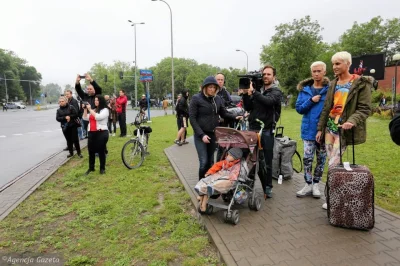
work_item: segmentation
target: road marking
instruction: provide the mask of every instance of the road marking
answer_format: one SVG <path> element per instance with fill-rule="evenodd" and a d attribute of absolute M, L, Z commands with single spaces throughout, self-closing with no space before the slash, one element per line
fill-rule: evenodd
<path fill-rule="evenodd" d="M 42 132 L 47 133 L 51 133 L 53 131 L 47 130 L 46 131 L 42 131 Z"/>
<path fill-rule="evenodd" d="M 22 136 L 23 134 L 18 133 L 16 134 L 12 134 L 15 136 Z"/>
<path fill-rule="evenodd" d="M 4 135 L 0 135 L 0 138 L 6 138 L 6 136 Z"/>

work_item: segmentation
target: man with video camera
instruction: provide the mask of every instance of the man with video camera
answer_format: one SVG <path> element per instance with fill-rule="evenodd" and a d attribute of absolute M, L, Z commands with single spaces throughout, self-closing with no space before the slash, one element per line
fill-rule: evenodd
<path fill-rule="evenodd" d="M 262 70 L 262 77 L 263 85 L 259 88 L 253 88 L 257 85 L 250 82 L 248 89 L 239 89 L 239 95 L 243 93 L 243 104 L 246 111 L 250 112 L 249 119 L 249 128 L 253 131 L 258 131 L 262 128 L 260 124 L 256 119 L 261 120 L 264 124 L 264 126 L 261 137 L 261 143 L 263 151 L 265 166 L 261 164 L 259 174 L 263 189 L 265 198 L 272 198 L 272 165 L 274 141 L 274 134 L 276 123 L 279 119 L 281 112 L 281 102 L 282 92 L 274 82 L 275 81 L 276 71 L 274 67 L 270 65 L 265 65 Z M 261 167 L 266 167 L 266 171 L 262 171 Z"/>
<path fill-rule="evenodd" d="M 96 108 L 94 101 L 95 101 L 95 96 L 97 95 L 101 95 L 102 93 L 102 89 L 91 77 L 87 72 L 84 77 L 78 74 L 76 80 L 75 89 L 77 93 L 82 100 L 82 108 L 86 108 L 87 103 L 90 104 L 91 108 L 94 109 Z M 80 80 L 84 78 L 90 82 L 90 83 L 87 87 L 87 92 L 85 93 L 82 89 L 80 82 Z M 87 128 L 89 123 L 90 122 L 83 120 L 83 126 L 85 130 L 86 133 L 85 138 L 87 138 Z"/>

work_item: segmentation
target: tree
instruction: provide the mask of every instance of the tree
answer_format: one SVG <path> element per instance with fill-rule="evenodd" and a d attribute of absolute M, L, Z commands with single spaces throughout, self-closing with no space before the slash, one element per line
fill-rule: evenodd
<path fill-rule="evenodd" d="M 260 55 L 260 61 L 264 64 L 271 63 L 277 70 L 277 77 L 281 85 L 288 94 L 297 94 L 296 86 L 299 81 L 310 76 L 310 67 L 311 63 L 318 60 L 320 55 L 326 51 L 327 44 L 322 41 L 321 31 L 324 29 L 319 25 L 318 21 L 311 21 L 310 15 L 300 19 L 294 19 L 292 23 L 281 24 L 275 27 L 276 33 L 273 35 L 269 44 L 262 47 L 262 51 Z"/>
<path fill-rule="evenodd" d="M 46 95 L 47 95 L 46 101 L 49 102 L 57 102 L 62 93 L 63 94 L 61 86 L 57 84 L 53 83 L 49 83 L 44 86 L 41 86 L 41 91 Z"/>
<path fill-rule="evenodd" d="M 385 52 L 387 57 L 387 64 L 395 53 L 400 51 L 400 18 L 389 19 L 385 21 L 379 16 L 378 16 L 365 23 L 359 24 L 356 21 L 351 28 L 341 35 L 339 39 L 341 48 L 355 56 Z"/>

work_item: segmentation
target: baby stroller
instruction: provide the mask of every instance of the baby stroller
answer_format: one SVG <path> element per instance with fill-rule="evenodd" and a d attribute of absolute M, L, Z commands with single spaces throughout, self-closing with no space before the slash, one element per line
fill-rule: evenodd
<path fill-rule="evenodd" d="M 261 197 L 256 196 L 255 190 L 255 182 L 259 166 L 258 159 L 259 155 L 258 138 L 257 132 L 245 131 L 240 131 L 235 129 L 224 127 L 217 127 L 215 131 L 217 142 L 219 146 L 224 148 L 225 150 L 222 156 L 223 159 L 230 148 L 242 148 L 243 154 L 240 164 L 240 172 L 237 181 L 231 189 L 226 193 L 221 195 L 224 203 L 209 199 L 207 206 L 206 213 L 210 215 L 213 211 L 213 207 L 224 209 L 224 221 L 229 222 L 235 225 L 239 223 L 239 210 L 232 210 L 232 206 L 236 204 L 242 204 L 247 200 L 249 209 L 257 211 L 261 209 Z"/>

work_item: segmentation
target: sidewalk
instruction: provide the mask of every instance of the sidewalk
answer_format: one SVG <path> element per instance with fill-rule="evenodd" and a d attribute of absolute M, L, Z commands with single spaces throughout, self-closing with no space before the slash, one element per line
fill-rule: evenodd
<path fill-rule="evenodd" d="M 378 207 L 375 208 L 375 228 L 369 232 L 338 228 L 329 225 L 326 212 L 320 207 L 325 202 L 325 197 L 318 200 L 310 197 L 300 199 L 295 196 L 296 192 L 304 186 L 304 178 L 299 174 L 289 181 L 285 181 L 281 186 L 274 182 L 273 198 L 263 202 L 260 212 L 249 211 L 247 203 L 238 207 L 240 214 L 240 223 L 235 226 L 224 223 L 221 210 L 214 208 L 214 214 L 210 216 L 205 215 L 200 217 L 200 222 L 204 223 L 205 227 L 218 250 L 222 260 L 228 265 L 296 265 L 305 266 L 338 265 L 353 266 L 385 265 L 389 266 L 400 265 L 400 216 L 391 213 Z M 193 189 L 198 180 L 198 157 L 191 137 L 189 144 L 180 147 L 175 145 L 164 150 L 197 210 L 196 194 Z M 258 180 L 256 185 L 257 191 L 261 196 L 262 190 Z M 323 185 L 320 191 L 324 191 Z"/>

